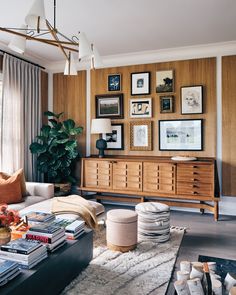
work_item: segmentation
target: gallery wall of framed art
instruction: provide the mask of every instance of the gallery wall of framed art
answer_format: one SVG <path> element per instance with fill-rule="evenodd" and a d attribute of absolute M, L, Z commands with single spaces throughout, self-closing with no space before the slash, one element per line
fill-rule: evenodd
<path fill-rule="evenodd" d="M 113 124 L 123 124 L 124 146 L 124 150 L 107 150 L 106 154 L 111 155 L 147 155 L 159 156 L 188 155 L 206 157 L 216 157 L 216 57 L 204 58 L 137 65 L 105 68 L 91 71 L 91 118 L 95 118 L 97 106 L 95 97 L 100 96 L 123 94 L 123 118 L 111 118 Z M 159 121 L 163 121 L 177 120 L 202 120 L 202 131 L 201 148 L 185 149 L 172 150 L 167 147 L 163 149 L 159 144 Z M 133 148 L 130 126 L 140 123 L 142 121 L 148 121 L 151 125 L 151 134 L 152 144 L 150 149 L 138 149 Z M 96 154 L 96 150 L 95 146 L 96 136 L 92 135 L 91 140 L 91 154 Z M 112 89 L 115 84 L 117 88 L 117 92 Z M 116 77 L 113 80 L 109 77 Z"/>

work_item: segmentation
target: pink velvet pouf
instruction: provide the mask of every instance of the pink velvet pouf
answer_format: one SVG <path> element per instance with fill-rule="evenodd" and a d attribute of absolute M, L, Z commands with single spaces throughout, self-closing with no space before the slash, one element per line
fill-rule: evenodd
<path fill-rule="evenodd" d="M 107 245 L 109 249 L 115 251 L 126 252 L 132 250 L 136 247 L 137 243 L 137 214 L 135 211 L 124 209 L 116 209 L 108 211 L 107 215 L 106 226 L 107 226 L 106 235 Z"/>

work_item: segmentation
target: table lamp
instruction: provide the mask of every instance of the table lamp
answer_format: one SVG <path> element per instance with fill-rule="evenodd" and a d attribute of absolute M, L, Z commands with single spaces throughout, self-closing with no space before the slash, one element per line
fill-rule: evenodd
<path fill-rule="evenodd" d="M 92 119 L 91 134 L 99 134 L 99 138 L 100 137 L 96 142 L 96 147 L 99 151 L 99 158 L 105 157 L 104 156 L 104 151 L 107 147 L 107 142 L 102 138 L 102 134 L 105 133 L 112 133 L 111 120 L 109 119 Z"/>

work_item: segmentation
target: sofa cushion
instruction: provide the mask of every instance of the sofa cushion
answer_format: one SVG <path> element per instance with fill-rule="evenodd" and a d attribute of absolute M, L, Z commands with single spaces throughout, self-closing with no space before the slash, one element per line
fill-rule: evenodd
<path fill-rule="evenodd" d="M 9 204 L 13 203 L 17 203 L 22 201 L 21 182 L 21 171 L 17 171 L 11 176 L 6 179 L 3 178 L 5 177 L 0 177 L 0 202 L 3 203 Z"/>
<path fill-rule="evenodd" d="M 17 174 L 19 174 L 21 178 L 20 181 L 21 186 L 21 190 L 22 196 L 26 196 L 27 192 L 26 188 L 26 184 L 24 172 L 22 168 L 18 170 L 12 175 Z M 8 179 L 12 176 L 8 174 L 3 172 L 0 172 L 0 179 L 8 180 Z"/>
<path fill-rule="evenodd" d="M 45 198 L 40 196 L 28 196 L 24 198 L 23 197 L 23 202 L 15 204 L 12 204 L 8 205 L 9 210 L 10 209 L 19 211 L 27 207 L 37 203 L 41 202 L 45 200 Z"/>

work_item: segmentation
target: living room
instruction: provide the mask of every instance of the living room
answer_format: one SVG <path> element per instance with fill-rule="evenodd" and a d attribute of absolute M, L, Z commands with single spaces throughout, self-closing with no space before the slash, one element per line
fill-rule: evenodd
<path fill-rule="evenodd" d="M 17 210 L 22 216 L 30 211 L 40 211 L 50 214 L 59 210 L 73 212 L 73 208 L 61 208 L 60 201 L 69 200 L 87 208 L 96 207 L 97 217 L 85 215 L 86 210 L 78 209 L 89 228 L 96 228 L 93 235 L 78 238 L 78 245 L 62 247 L 60 260 L 57 251 L 36 267 L 35 276 L 42 275 L 42 282 L 55 266 L 64 263 L 65 272 L 71 267 L 71 272 L 60 280 L 63 286 L 57 289 L 49 285 L 50 294 L 59 294 L 67 286 L 63 294 L 175 294 L 192 294 L 191 280 L 199 277 L 182 278 L 186 263 L 199 272 L 197 261 L 204 262 L 231 265 L 231 269 L 224 269 L 219 278 L 214 277 L 210 287 L 214 289 L 214 294 L 235 294 L 236 263 L 235 259 L 236 225 L 236 168 L 235 141 L 236 119 L 233 114 L 236 109 L 236 88 L 235 84 L 236 68 L 236 3 L 232 0 L 182 0 L 175 3 L 171 0 L 129 1 L 112 2 L 104 1 L 69 1 L 13 0 L 1 4 L 0 39 L 0 177 L 0 204 L 8 203 L 8 208 Z M 18 294 L 24 286 L 37 288 L 37 281 L 23 270 L 19 276 L 0 289 L 3 294 Z M 87 244 L 87 262 L 76 268 L 75 262 L 80 263 L 80 248 Z M 225 285 L 225 278 L 229 272 L 234 281 L 231 292 Z M 203 292 L 198 290 L 196 294 L 208 294 L 202 281 Z M 20 182 L 25 174 L 26 188 Z M 184 282 L 179 290 L 177 282 Z M 158 219 L 150 221 L 156 213 Z M 29 195 L 22 199 L 23 192 Z M 7 175 L 13 175 L 11 182 Z M 53 274 L 60 278 L 60 272 Z M 63 258 L 69 256 L 67 263 Z M 90 261 L 84 272 L 80 273 Z"/>

